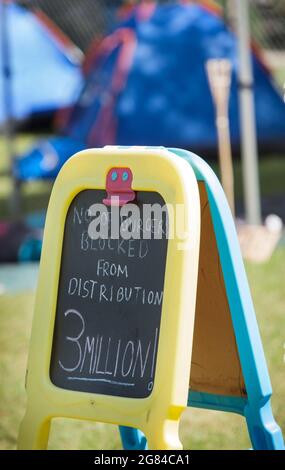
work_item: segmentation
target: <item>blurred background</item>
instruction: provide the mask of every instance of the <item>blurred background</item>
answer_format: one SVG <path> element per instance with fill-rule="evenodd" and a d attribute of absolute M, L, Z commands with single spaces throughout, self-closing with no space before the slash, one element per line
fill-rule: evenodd
<path fill-rule="evenodd" d="M 221 179 L 236 222 L 273 386 L 273 407 L 277 421 L 285 433 L 284 399 L 285 395 L 285 240 L 283 226 L 285 219 L 285 111 L 284 96 L 285 70 L 285 4 L 284 0 L 158 1 L 96 0 L 34 0 L 0 1 L 0 378 L 0 449 L 15 449 L 19 424 L 25 409 L 24 381 L 35 291 L 46 210 L 54 179 L 65 161 L 78 150 L 107 145 L 160 145 L 185 148 L 197 153 L 209 163 Z M 219 412 L 187 409 L 181 424 L 181 436 L 185 449 L 239 449 L 251 446 L 242 417 Z M 120 445 L 118 429 L 113 426 L 55 419 L 53 424 L 49 448 L 54 449 L 119 449 Z"/>

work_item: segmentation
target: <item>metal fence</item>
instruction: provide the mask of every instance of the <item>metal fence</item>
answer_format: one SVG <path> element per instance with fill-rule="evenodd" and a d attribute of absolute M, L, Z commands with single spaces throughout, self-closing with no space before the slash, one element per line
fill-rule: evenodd
<path fill-rule="evenodd" d="M 18 2 L 30 8 L 39 8 L 56 23 L 72 40 L 82 51 L 86 51 L 92 39 L 104 35 L 112 26 L 116 20 L 116 13 L 119 7 L 129 4 L 138 4 L 141 0 L 21 0 Z M 281 51 L 285 51 L 285 0 L 249 0 L 250 9 L 251 31 L 254 40 L 263 48 L 267 50 Z M 236 0 L 217 0 L 217 2 L 223 8 L 225 19 L 234 27 L 236 9 L 235 4 Z M 175 0 L 158 0 L 158 3 L 168 3 L 175 2 Z M 191 3 L 199 3 L 199 0 L 197 0 Z"/>
<path fill-rule="evenodd" d="M 285 0 L 249 0 L 250 25 L 251 35 L 253 40 L 259 47 L 267 64 L 273 72 L 278 83 L 282 88 L 285 81 Z M 226 20 L 235 30 L 235 14 L 236 10 L 235 6 L 237 0 L 222 0 L 219 2 L 223 7 Z"/>
<path fill-rule="evenodd" d="M 116 11 L 124 3 L 123 0 L 22 0 L 18 2 L 31 9 L 39 9 L 49 17 L 84 53 L 85 53 L 93 39 L 98 38 L 106 34 L 115 22 Z"/>
<path fill-rule="evenodd" d="M 99 38 L 106 34 L 114 25 L 118 19 L 118 10 L 123 7 L 139 4 L 141 0 L 16 0 L 16 2 L 30 9 L 39 9 L 53 21 L 74 43 L 74 44 L 85 53 L 93 39 Z M 175 0 L 158 0 L 157 3 L 169 3 Z"/>
<path fill-rule="evenodd" d="M 285 0 L 248 0 L 249 2 L 251 34 L 253 38 L 259 45 L 261 47 L 267 50 L 285 50 Z M 220 0 L 218 3 L 223 7 L 227 19 L 234 27 L 236 6 L 235 5 L 237 0 Z"/>

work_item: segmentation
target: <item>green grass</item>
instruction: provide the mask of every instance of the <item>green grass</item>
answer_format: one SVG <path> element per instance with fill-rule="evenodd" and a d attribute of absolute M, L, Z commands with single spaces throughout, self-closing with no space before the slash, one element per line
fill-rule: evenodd
<path fill-rule="evenodd" d="M 275 73 L 276 82 L 279 84 L 282 94 L 283 93 L 285 81 L 285 67 L 281 67 L 277 69 Z"/>
<path fill-rule="evenodd" d="M 15 449 L 18 427 L 25 408 L 25 397 L 24 382 L 29 338 L 31 325 L 34 295 L 31 291 L 23 294 L 0 296 L 0 374 L 1 378 L 0 397 L 0 449 Z M 276 418 L 285 433 L 285 364 L 283 358 L 284 354 L 285 332 L 284 320 L 285 304 L 285 248 L 279 248 L 274 254 L 270 261 L 264 264 L 247 264 L 247 270 L 251 287 L 274 390 L 273 399 L 273 406 Z M 243 418 L 231 414 L 195 409 L 186 409 L 181 424 L 181 438 L 186 449 L 237 449 L 248 448 L 250 444 Z M 50 449 L 120 449 L 120 441 L 117 427 L 103 424 L 69 420 L 57 419 L 53 422 L 49 445 Z"/>
<path fill-rule="evenodd" d="M 261 194 L 264 196 L 269 196 L 277 194 L 285 194 L 285 156 L 281 155 L 270 155 L 259 160 L 259 173 Z M 234 160 L 234 174 L 235 196 L 236 200 L 241 200 L 243 196 L 243 179 L 241 162 Z M 216 174 L 219 175 L 219 171 L 218 164 L 211 162 L 210 163 Z"/>

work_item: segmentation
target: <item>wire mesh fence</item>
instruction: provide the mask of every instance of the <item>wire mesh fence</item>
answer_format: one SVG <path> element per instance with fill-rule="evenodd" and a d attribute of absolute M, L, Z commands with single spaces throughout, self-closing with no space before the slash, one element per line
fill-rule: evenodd
<path fill-rule="evenodd" d="M 39 9 L 54 21 L 57 25 L 82 51 L 86 51 L 92 40 L 105 34 L 111 29 L 117 18 L 118 9 L 124 6 L 142 3 L 140 0 L 26 0 L 20 0 L 17 2 L 29 8 Z M 252 38 L 263 48 L 267 50 L 275 50 L 280 51 L 285 50 L 285 0 L 249 0 L 251 27 Z M 235 6 L 236 0 L 217 0 L 216 3 L 220 5 L 227 21 L 234 27 L 236 6 Z M 175 3 L 175 0 L 158 0 L 157 3 Z M 197 0 L 188 3 L 205 3 L 205 2 Z"/>
<path fill-rule="evenodd" d="M 78 47 L 85 53 L 93 39 L 102 37 L 114 25 L 117 10 L 121 7 L 124 2 L 123 0 L 33 0 L 22 0 L 17 2 L 33 10 L 39 9 L 53 21 L 74 43 Z"/>
<path fill-rule="evenodd" d="M 251 34 L 253 38 L 259 45 L 261 47 L 267 50 L 285 50 L 285 4 L 284 0 L 248 0 L 249 5 L 250 19 Z M 229 21 L 233 27 L 235 22 L 236 0 L 218 0 L 218 2 L 223 8 L 228 21 Z"/>
<path fill-rule="evenodd" d="M 86 52 L 92 41 L 105 35 L 116 23 L 119 17 L 118 13 L 121 8 L 135 5 L 141 3 L 141 0 L 19 0 L 15 2 L 30 9 L 42 11 L 48 17 L 68 36 L 81 51 Z M 175 0 L 158 0 L 157 3 L 175 3 Z"/>
<path fill-rule="evenodd" d="M 266 63 L 272 71 L 279 85 L 283 87 L 285 80 L 285 0 L 248 0 L 250 19 L 250 32 L 254 44 L 258 46 Z M 226 22 L 235 30 L 236 26 L 236 2 L 240 0 L 218 0 L 219 5 L 222 7 Z"/>
<path fill-rule="evenodd" d="M 252 34 L 263 48 L 273 50 L 285 50 L 285 4 L 284 0 L 256 0 L 250 2 L 251 10 L 251 26 Z"/>

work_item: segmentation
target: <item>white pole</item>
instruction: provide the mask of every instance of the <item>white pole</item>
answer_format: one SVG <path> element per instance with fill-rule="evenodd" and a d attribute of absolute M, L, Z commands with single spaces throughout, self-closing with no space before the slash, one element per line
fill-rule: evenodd
<path fill-rule="evenodd" d="M 248 0 L 236 0 L 237 16 L 237 27 L 239 39 L 239 83 L 240 115 L 241 137 L 242 151 L 243 173 L 244 197 L 245 205 L 246 219 L 249 224 L 261 224 L 260 189 L 259 184 L 257 143 L 255 117 L 253 94 L 253 76 L 251 58 L 249 23 L 249 19 Z"/>

